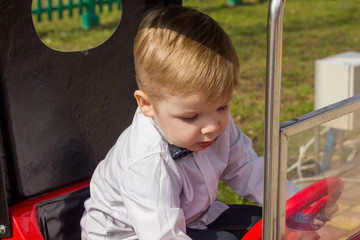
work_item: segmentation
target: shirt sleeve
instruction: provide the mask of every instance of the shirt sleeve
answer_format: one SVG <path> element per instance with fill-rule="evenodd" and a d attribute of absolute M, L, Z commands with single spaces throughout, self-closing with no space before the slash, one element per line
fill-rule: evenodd
<path fill-rule="evenodd" d="M 121 185 L 123 200 L 136 233 L 140 239 L 190 239 L 186 234 L 186 226 L 184 214 L 180 206 L 180 197 L 182 186 L 175 164 L 168 163 L 161 155 L 154 155 L 136 162 L 124 173 Z"/>
<path fill-rule="evenodd" d="M 263 191 L 264 187 L 263 183 L 264 179 L 264 158 L 257 155 L 252 148 L 252 141 L 244 134 L 240 130 L 231 117 L 229 124 L 230 145 L 229 160 L 228 165 L 222 174 L 221 179 L 227 184 L 239 195 L 255 202 L 262 204 L 263 202 Z M 295 194 L 298 190 L 294 185 L 289 182 L 287 184 L 287 198 Z"/>

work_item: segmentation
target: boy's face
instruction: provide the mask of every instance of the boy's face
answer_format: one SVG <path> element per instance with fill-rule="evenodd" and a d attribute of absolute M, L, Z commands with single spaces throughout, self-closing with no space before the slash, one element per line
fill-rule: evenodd
<path fill-rule="evenodd" d="M 212 103 L 208 103 L 206 99 L 200 94 L 193 94 L 184 97 L 172 96 L 167 96 L 164 100 L 156 101 L 153 105 L 153 117 L 161 130 L 172 144 L 194 151 L 200 151 L 212 145 L 217 136 L 223 133 L 228 123 L 229 113 L 229 105 L 231 97 L 222 98 Z"/>

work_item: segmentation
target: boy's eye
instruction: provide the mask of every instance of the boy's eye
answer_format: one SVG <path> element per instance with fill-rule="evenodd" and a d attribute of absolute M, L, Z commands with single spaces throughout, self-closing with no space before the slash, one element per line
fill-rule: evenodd
<path fill-rule="evenodd" d="M 179 118 L 185 122 L 193 122 L 195 120 L 197 120 L 195 119 L 199 116 L 197 115 L 195 115 L 191 117 L 181 117 Z"/>
<path fill-rule="evenodd" d="M 227 104 L 223 106 L 218 108 L 218 111 L 223 111 L 228 109 L 229 104 Z"/>

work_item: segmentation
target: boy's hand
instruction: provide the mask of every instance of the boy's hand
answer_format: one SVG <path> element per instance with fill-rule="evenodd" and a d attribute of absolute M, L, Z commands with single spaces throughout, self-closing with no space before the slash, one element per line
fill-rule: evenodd
<path fill-rule="evenodd" d="M 317 229 L 318 229 L 325 225 L 326 222 L 330 220 L 333 214 L 339 210 L 338 205 L 335 203 L 331 205 L 330 204 L 326 204 L 328 205 L 322 209 L 322 210 L 314 220 L 313 224 L 315 225 Z"/>
<path fill-rule="evenodd" d="M 298 230 L 287 227 L 285 234 L 286 238 L 282 240 L 316 240 L 320 239 L 320 235 L 315 231 L 306 231 Z M 338 211 L 338 206 L 335 202 L 335 204 L 329 205 L 324 208 L 314 220 L 313 224 L 316 226 L 316 230 L 317 230 L 324 226 L 326 222 L 330 220 L 333 214 Z"/>

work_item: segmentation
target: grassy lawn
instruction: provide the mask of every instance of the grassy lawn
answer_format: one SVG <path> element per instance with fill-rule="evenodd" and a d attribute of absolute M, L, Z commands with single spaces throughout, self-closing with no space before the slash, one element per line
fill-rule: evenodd
<path fill-rule="evenodd" d="M 313 110 L 314 82 L 314 61 L 321 58 L 347 51 L 360 51 L 360 3 L 356 0 L 340 1 L 318 0 L 304 0 L 300 1 L 288 0 L 285 7 L 283 45 L 282 109 L 281 114 L 282 122 Z M 183 1 L 187 5 L 197 7 L 217 20 L 227 31 L 234 43 L 239 55 L 241 67 L 241 82 L 234 96 L 232 111 L 234 118 L 244 132 L 253 139 L 255 148 L 260 155 L 263 150 L 263 129 L 265 101 L 266 49 L 267 41 L 266 36 L 268 3 L 257 3 L 253 1 L 243 1 L 244 5 L 233 8 L 228 8 L 225 0 L 216 0 L 212 1 L 204 0 Z"/>
<path fill-rule="evenodd" d="M 284 18 L 283 51 L 282 92 L 281 121 L 285 121 L 314 110 L 314 61 L 329 56 L 348 51 L 360 51 L 360 5 L 358 0 L 331 1 L 327 0 L 304 0 L 300 1 L 288 0 L 285 7 Z M 253 145 L 258 154 L 262 154 L 264 146 L 264 129 L 266 73 L 267 21 L 268 2 L 248 1 L 244 0 L 242 5 L 232 8 L 227 7 L 225 0 L 187 0 L 183 4 L 198 8 L 211 16 L 221 24 L 227 32 L 234 43 L 239 56 L 241 67 L 241 82 L 234 95 L 231 108 L 234 119 L 241 128 L 253 141 Z M 224 201 L 235 203 L 242 202 L 241 198 L 234 196 L 229 189 L 222 184 L 219 193 L 219 198 Z"/>
<path fill-rule="evenodd" d="M 319 59 L 347 51 L 355 51 L 360 52 L 360 7 L 359 0 L 343 0 L 339 1 L 323 0 L 287 0 L 285 8 L 283 44 L 283 65 L 281 121 L 285 121 L 309 112 L 313 110 L 314 100 L 314 61 Z M 197 8 L 211 16 L 225 29 L 234 43 L 239 56 L 241 67 L 241 82 L 234 94 L 231 110 L 236 123 L 241 127 L 242 131 L 252 139 L 254 148 L 259 155 L 263 154 L 264 128 L 266 58 L 267 36 L 267 22 L 268 2 L 252 0 L 243 0 L 243 4 L 235 7 L 227 7 L 227 0 L 183 0 L 184 5 Z M 75 23 L 50 23 L 46 21 L 36 25 L 40 36 L 45 43 L 52 43 L 53 48 L 71 51 L 75 49 L 83 49 L 100 44 L 101 36 L 105 40 L 114 30 L 118 23 L 120 13 L 108 13 L 100 17 L 103 21 L 100 26 L 90 31 L 81 30 L 80 24 L 81 20 L 71 21 Z M 220 187 L 219 198 L 229 203 L 240 203 L 244 200 L 236 196 L 221 182 Z M 55 29 L 55 25 L 61 27 L 66 27 L 67 31 Z"/>

